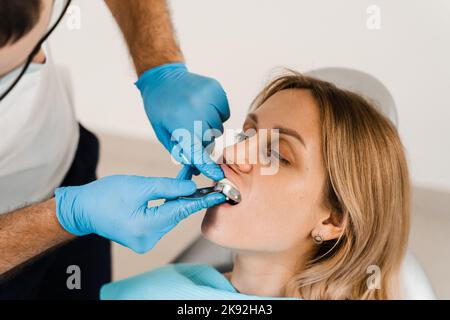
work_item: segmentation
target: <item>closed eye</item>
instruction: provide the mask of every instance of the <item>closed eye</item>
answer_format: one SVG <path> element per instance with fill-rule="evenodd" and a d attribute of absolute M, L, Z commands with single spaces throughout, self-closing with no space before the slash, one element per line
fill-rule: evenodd
<path fill-rule="evenodd" d="M 283 164 L 286 165 L 290 165 L 290 162 L 285 158 L 276 150 L 273 147 L 269 146 L 270 154 L 269 156 L 274 158 L 279 161 Z"/>
<path fill-rule="evenodd" d="M 285 158 L 280 154 L 279 149 L 280 148 L 275 148 L 270 141 L 268 141 L 266 147 L 267 157 L 271 157 L 285 165 L 290 165 L 290 161 Z M 249 128 L 249 129 L 240 132 L 235 135 L 235 139 L 236 143 L 240 143 L 249 139 L 257 133 L 257 130 L 253 128 Z"/>

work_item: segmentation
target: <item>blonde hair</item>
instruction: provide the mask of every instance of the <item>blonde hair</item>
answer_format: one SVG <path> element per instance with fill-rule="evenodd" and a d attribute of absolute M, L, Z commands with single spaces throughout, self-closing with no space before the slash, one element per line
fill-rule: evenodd
<path fill-rule="evenodd" d="M 308 90 L 314 98 L 319 109 L 321 122 L 321 134 L 323 155 L 327 178 L 325 193 L 325 200 L 332 210 L 339 215 L 343 228 L 343 232 L 339 239 L 325 242 L 319 246 L 313 257 L 307 264 L 286 286 L 286 295 L 301 297 L 305 299 L 387 299 L 400 298 L 399 273 L 407 245 L 410 220 L 410 185 L 407 165 L 402 144 L 396 129 L 391 122 L 363 97 L 355 93 L 340 89 L 330 83 L 291 71 L 272 81 L 257 97 L 252 105 L 252 110 L 256 109 L 274 94 L 280 91 L 290 89 L 301 89 Z M 373 288 L 368 285 L 369 271 L 371 266 L 377 266 L 381 272 L 380 288 Z"/>

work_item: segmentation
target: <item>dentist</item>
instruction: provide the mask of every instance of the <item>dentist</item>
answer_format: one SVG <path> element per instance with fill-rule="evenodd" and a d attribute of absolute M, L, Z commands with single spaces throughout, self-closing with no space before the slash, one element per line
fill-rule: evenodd
<path fill-rule="evenodd" d="M 71 298 L 97 299 L 102 284 L 110 281 L 110 239 L 140 253 L 150 250 L 162 237 L 182 220 L 197 211 L 224 202 L 224 196 L 216 193 L 197 200 L 176 200 L 176 198 L 194 193 L 197 189 L 188 172 L 186 180 L 130 176 L 113 176 L 96 180 L 95 173 L 98 157 L 98 141 L 95 136 L 76 122 L 70 97 L 62 75 L 53 65 L 47 39 L 61 20 L 70 4 L 70 0 L 0 0 L 0 299 Z M 174 37 L 166 0 L 105 0 L 125 38 L 139 78 L 136 84 L 142 95 L 145 111 L 161 143 L 185 164 L 193 164 L 197 170 L 212 179 L 219 180 L 224 177 L 221 169 L 209 158 L 202 136 L 194 136 L 194 121 L 201 121 L 203 133 L 209 129 L 223 130 L 223 122 L 229 118 L 228 102 L 221 85 L 215 80 L 189 72 Z M 70 275 L 70 266 L 78 267 L 81 272 L 81 287 L 71 288 L 66 281 Z M 189 129 L 193 138 L 189 141 L 172 141 L 172 132 L 178 128 Z M 147 202 L 156 199 L 168 199 L 163 205 L 147 208 Z"/>

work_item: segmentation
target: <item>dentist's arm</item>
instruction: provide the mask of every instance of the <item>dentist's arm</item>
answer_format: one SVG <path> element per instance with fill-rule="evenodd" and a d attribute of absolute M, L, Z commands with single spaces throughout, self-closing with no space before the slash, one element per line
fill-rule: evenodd
<path fill-rule="evenodd" d="M 230 114 L 227 97 L 220 83 L 213 79 L 189 72 L 184 63 L 183 57 L 175 39 L 166 0 L 105 0 L 122 31 L 129 48 L 139 79 L 136 84 L 142 95 L 146 112 L 158 138 L 168 151 L 180 162 L 187 164 L 193 164 L 202 173 L 214 180 L 221 180 L 224 176 L 222 170 L 210 158 L 205 148 L 212 142 L 211 137 L 218 137 L 223 130 L 223 123 L 229 118 Z M 198 130 L 193 130 L 196 121 Z M 189 132 L 189 138 L 182 133 Z M 205 133 L 210 136 L 205 137 Z"/>
<path fill-rule="evenodd" d="M 203 209 L 216 205 L 225 201 L 225 197 L 218 193 L 211 194 L 200 199 L 190 200 L 176 200 L 176 198 L 189 195 L 195 192 L 197 185 L 192 181 L 164 178 L 151 178 L 135 176 L 110 176 L 83 186 L 59 188 L 55 193 L 55 199 L 10 213 L 0 216 L 0 279 L 2 274 L 25 262 L 31 258 L 63 242 L 75 237 L 94 233 L 119 243 L 139 253 L 143 253 L 151 249 L 161 238 L 181 221 L 190 215 Z M 169 199 L 163 205 L 148 207 L 148 200 Z"/>
<path fill-rule="evenodd" d="M 67 232 L 59 223 L 55 214 L 55 202 L 52 198 L 51 200 L 31 206 L 6 214 L 0 215 L 0 281 L 2 274 L 38 255 L 47 250 L 59 244 L 75 237 L 75 236 Z"/>
<path fill-rule="evenodd" d="M 105 0 L 106 3 L 122 31 L 134 63 L 138 76 L 142 75 L 145 71 L 164 64 L 184 61 L 181 51 L 174 36 L 174 32 L 166 2 L 166 0 Z"/>

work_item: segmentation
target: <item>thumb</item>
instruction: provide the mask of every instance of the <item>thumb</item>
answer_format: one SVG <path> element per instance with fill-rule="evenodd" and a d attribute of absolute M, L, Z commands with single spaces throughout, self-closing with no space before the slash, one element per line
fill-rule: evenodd
<path fill-rule="evenodd" d="M 220 193 L 212 193 L 208 195 L 201 198 L 192 200 L 188 199 L 180 199 L 166 202 L 166 203 L 155 208 L 147 208 L 147 211 L 150 211 L 150 214 L 156 214 L 163 215 L 171 220 L 172 224 L 175 225 L 192 214 L 207 208 L 217 205 L 226 201 L 226 199 L 224 195 Z"/>

